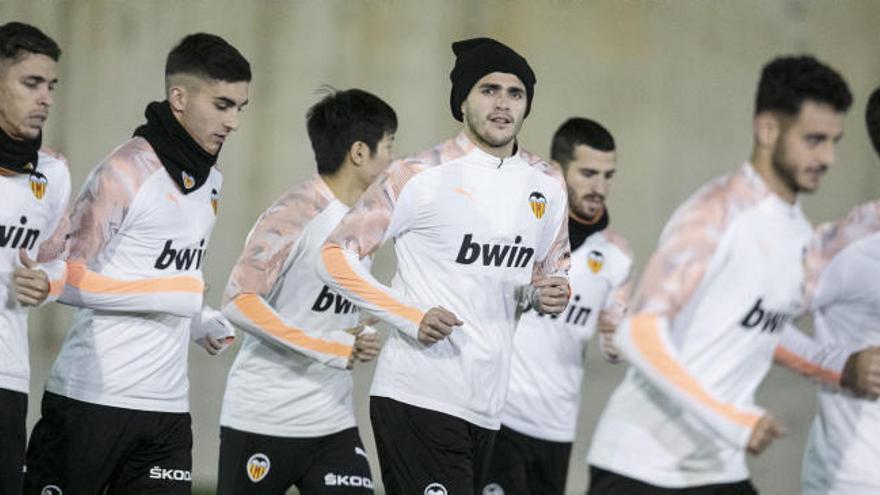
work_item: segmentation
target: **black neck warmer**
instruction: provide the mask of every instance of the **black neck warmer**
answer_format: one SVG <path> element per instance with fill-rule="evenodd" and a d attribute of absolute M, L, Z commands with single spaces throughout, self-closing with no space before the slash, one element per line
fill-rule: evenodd
<path fill-rule="evenodd" d="M 571 214 L 569 216 L 569 234 L 571 249 L 573 251 L 577 249 L 584 243 L 587 238 L 595 233 L 603 230 L 608 226 L 609 220 L 607 209 L 603 209 L 601 217 L 592 223 L 586 223 Z"/>
<path fill-rule="evenodd" d="M 146 107 L 145 114 L 147 122 L 135 130 L 133 135 L 145 138 L 153 148 L 167 172 L 177 184 L 183 193 L 187 194 L 200 188 L 206 181 L 210 173 L 211 167 L 216 163 L 217 155 L 212 155 L 205 151 L 190 135 L 173 115 L 168 100 L 160 102 L 152 102 Z"/>
<path fill-rule="evenodd" d="M 18 173 L 30 173 L 36 170 L 38 158 L 38 152 L 41 146 L 42 132 L 37 138 L 29 140 L 27 139 L 18 141 L 13 139 L 0 128 L 0 167 Z"/>

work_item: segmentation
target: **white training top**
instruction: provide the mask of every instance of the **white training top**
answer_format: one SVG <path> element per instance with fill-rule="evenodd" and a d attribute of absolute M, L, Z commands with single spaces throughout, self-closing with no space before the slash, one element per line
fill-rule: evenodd
<path fill-rule="evenodd" d="M 75 318 L 52 369 L 45 388 L 50 392 L 86 402 L 122 408 L 167 412 L 188 412 L 187 360 L 191 317 L 201 310 L 204 286 L 201 270 L 208 242 L 216 217 L 222 178 L 218 170 L 213 167 L 206 182 L 196 190 L 183 195 L 145 139 L 137 137 L 126 141 L 90 173 L 72 209 L 67 281 L 60 301 L 77 307 Z"/>
<path fill-rule="evenodd" d="M 70 176 L 66 160 L 60 155 L 45 149 L 39 151 L 36 169 L 30 173 L 0 175 L 0 194 L 3 198 L 3 206 L 0 210 L 0 301 L 4 301 L 0 307 L 0 388 L 27 394 L 29 390 L 29 359 L 27 325 L 28 307 L 22 307 L 17 301 L 13 285 L 13 273 L 21 264 L 19 251 L 25 248 L 29 257 L 37 261 L 50 280 L 49 296 L 42 304 L 57 299 L 63 286 L 66 273 L 62 258 L 67 231 L 66 210 L 70 193 Z"/>
<path fill-rule="evenodd" d="M 849 355 L 864 348 L 880 345 L 880 200 L 856 207 L 844 218 L 817 228 L 807 254 L 807 292 L 814 317 L 815 339 L 811 340 L 799 333 L 786 333 L 776 357 L 784 357 L 783 363 L 825 384 L 818 392 L 818 411 L 809 435 L 803 462 L 803 492 L 808 495 L 864 495 L 880 493 L 880 437 L 880 402 L 856 397 L 838 387 L 840 374 Z"/>
<path fill-rule="evenodd" d="M 503 425 L 528 436 L 555 442 L 574 442 L 580 400 L 584 361 L 587 343 L 595 332 L 600 319 L 616 326 L 621 320 L 628 304 L 633 256 L 628 244 L 623 238 L 607 229 L 589 236 L 571 255 L 572 264 L 569 274 L 572 296 L 568 306 L 562 314 L 550 316 L 528 310 L 521 318 L 514 337 L 514 350 L 508 395 L 501 419 Z"/>
<path fill-rule="evenodd" d="M 614 341 L 631 366 L 624 380 L 612 396 L 597 426 L 587 461 L 593 465 L 658 486 L 676 488 L 747 480 L 745 445 L 764 410 L 754 404 L 754 393 L 769 369 L 781 330 L 803 307 L 803 255 L 812 230 L 797 204 L 788 204 L 769 190 L 750 164 L 745 164 L 736 172 L 708 183 L 678 209 L 666 226 L 638 288 L 629 314 L 617 331 Z"/>
<path fill-rule="evenodd" d="M 322 253 L 321 276 L 328 285 L 400 331 L 392 332 L 379 358 L 370 394 L 455 416 L 483 428 L 497 429 L 507 390 L 513 336 L 521 295 L 534 279 L 552 275 L 565 276 L 569 262 L 566 190 L 559 170 L 522 150 L 503 160 L 479 150 L 463 133 L 419 155 L 395 162 L 365 193 L 327 240 Z M 439 305 L 454 313 L 464 324 L 442 341 L 428 347 L 417 340 L 418 327 L 426 311 Z M 381 285 L 360 262 L 387 240 L 393 238 L 398 264 L 392 287 Z"/>
<path fill-rule="evenodd" d="M 248 333 L 229 373 L 220 421 L 221 425 L 258 434 L 287 437 L 317 437 L 335 433 L 355 425 L 352 401 L 352 379 L 347 367 L 355 337 L 344 330 L 358 325 L 359 308 L 325 285 L 316 272 L 325 238 L 349 210 L 339 201 L 318 175 L 305 183 L 286 192 L 260 217 L 249 235 L 241 256 L 233 269 L 226 291 L 223 309 L 228 318 Z"/>

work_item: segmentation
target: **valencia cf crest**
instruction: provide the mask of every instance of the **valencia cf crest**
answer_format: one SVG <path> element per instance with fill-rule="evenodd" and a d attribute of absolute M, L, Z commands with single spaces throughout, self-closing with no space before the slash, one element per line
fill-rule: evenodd
<path fill-rule="evenodd" d="M 215 216 L 218 214 L 219 192 L 215 189 L 212 189 L 210 199 L 211 205 L 213 209 Z"/>
<path fill-rule="evenodd" d="M 247 460 L 246 467 L 247 475 L 252 482 L 257 483 L 266 477 L 270 469 L 270 460 L 265 454 L 259 453 L 255 453 Z"/>
<path fill-rule="evenodd" d="M 181 171 L 182 180 L 183 182 L 184 188 L 188 190 L 193 188 L 195 184 L 195 180 L 194 179 L 191 175 L 184 171 Z"/>
<path fill-rule="evenodd" d="M 48 182 L 46 177 L 41 173 L 36 171 L 32 171 L 29 177 L 30 187 L 32 192 L 37 199 L 40 200 L 45 196 L 46 191 Z"/>
<path fill-rule="evenodd" d="M 541 219 L 545 213 L 547 200 L 544 195 L 540 192 L 535 191 L 530 194 L 529 199 L 529 203 L 533 213 L 537 219 Z"/>
<path fill-rule="evenodd" d="M 594 274 L 599 272 L 602 268 L 604 264 L 604 255 L 600 252 L 595 250 L 591 250 L 588 255 L 587 263 L 589 268 Z"/>

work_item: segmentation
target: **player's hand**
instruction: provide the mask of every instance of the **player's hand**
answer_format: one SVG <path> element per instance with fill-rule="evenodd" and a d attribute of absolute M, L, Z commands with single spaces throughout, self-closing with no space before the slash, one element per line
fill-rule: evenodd
<path fill-rule="evenodd" d="M 36 261 L 30 259 L 25 249 L 20 249 L 19 254 L 19 258 L 22 266 L 14 269 L 13 280 L 17 301 L 24 306 L 36 306 L 43 302 L 47 297 L 49 292 L 49 279 L 45 272 L 39 269 Z"/>
<path fill-rule="evenodd" d="M 537 292 L 537 311 L 544 314 L 559 314 L 565 309 L 568 303 L 570 294 L 568 280 L 563 277 L 547 277 L 532 284 Z"/>
<path fill-rule="evenodd" d="M 460 326 L 464 324 L 455 314 L 441 307 L 434 307 L 427 312 L 420 323 L 418 331 L 418 340 L 426 345 L 431 345 L 444 339 L 451 334 L 455 326 Z"/>
<path fill-rule="evenodd" d="M 841 387 L 851 390 L 857 395 L 864 396 L 868 398 L 875 399 L 880 395 L 880 346 L 873 346 L 854 353 L 847 359 L 841 378 Z"/>
<path fill-rule="evenodd" d="M 614 337 L 617 327 L 617 325 L 605 318 L 604 313 L 600 313 L 598 320 L 597 328 L 599 333 L 599 341 L 600 349 L 606 359 L 615 362 L 620 359 L 620 353 L 619 351 L 614 343 Z"/>
<path fill-rule="evenodd" d="M 353 359 L 362 362 L 368 362 L 378 357 L 381 349 L 381 344 L 380 335 L 374 331 L 361 331 L 356 337 L 354 344 Z"/>
<path fill-rule="evenodd" d="M 784 429 L 781 424 L 771 415 L 767 412 L 759 421 L 753 429 L 747 445 L 747 450 L 750 455 L 757 456 L 760 454 L 775 440 L 784 436 Z"/>
<path fill-rule="evenodd" d="M 202 343 L 202 346 L 208 354 L 214 356 L 219 354 L 234 341 L 234 337 L 226 337 L 218 339 L 207 333 Z"/>

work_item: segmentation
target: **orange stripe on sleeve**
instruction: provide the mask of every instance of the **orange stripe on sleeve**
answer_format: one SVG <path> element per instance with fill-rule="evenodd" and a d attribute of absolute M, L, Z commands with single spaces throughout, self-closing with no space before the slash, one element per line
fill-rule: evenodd
<path fill-rule="evenodd" d="M 180 292 L 202 294 L 204 287 L 203 282 L 192 276 L 176 276 L 134 281 L 125 281 L 111 278 L 88 270 L 83 262 L 68 262 L 67 267 L 68 271 L 67 284 L 77 289 L 88 292 L 102 294 L 129 294 L 174 293 Z"/>
<path fill-rule="evenodd" d="M 720 415 L 741 426 L 752 429 L 761 418 L 757 415 L 741 411 L 728 404 L 721 403 L 707 393 L 702 387 L 665 349 L 657 322 L 656 316 L 648 315 L 634 316 L 630 321 L 630 326 L 633 343 L 637 349 L 657 372 L 679 389 Z"/>
<path fill-rule="evenodd" d="M 356 294 L 365 300 L 381 309 L 399 316 L 411 322 L 418 327 L 422 320 L 424 315 L 419 309 L 405 305 L 383 292 L 377 289 L 371 284 L 359 276 L 349 265 L 340 247 L 335 245 L 325 245 L 322 250 L 322 260 L 329 274 L 346 289 Z"/>
<path fill-rule="evenodd" d="M 280 339 L 300 347 L 321 353 L 341 357 L 346 359 L 352 354 L 353 348 L 341 343 L 323 340 L 309 336 L 301 330 L 288 326 L 275 315 L 256 294 L 243 294 L 236 297 L 233 301 L 237 309 L 255 325 L 270 334 Z"/>
<path fill-rule="evenodd" d="M 839 385 L 841 377 L 839 373 L 822 367 L 802 357 L 778 344 L 774 352 L 774 359 L 785 366 L 803 375 L 815 378 L 833 385 Z"/>

